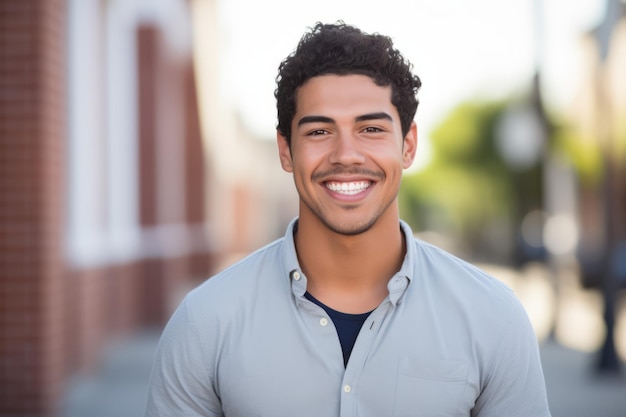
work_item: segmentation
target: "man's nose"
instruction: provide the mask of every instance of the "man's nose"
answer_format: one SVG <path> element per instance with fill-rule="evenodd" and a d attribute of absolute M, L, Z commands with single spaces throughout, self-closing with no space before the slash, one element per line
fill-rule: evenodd
<path fill-rule="evenodd" d="M 330 162 L 334 164 L 346 165 L 363 164 L 365 161 L 365 157 L 362 151 L 362 147 L 358 137 L 353 132 L 340 132 L 333 140 L 333 149 L 330 158 Z"/>

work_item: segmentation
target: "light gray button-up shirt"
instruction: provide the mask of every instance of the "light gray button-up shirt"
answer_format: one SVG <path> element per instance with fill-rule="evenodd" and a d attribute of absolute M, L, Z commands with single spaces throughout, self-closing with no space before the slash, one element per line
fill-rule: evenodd
<path fill-rule="evenodd" d="M 261 249 L 210 279 L 188 294 L 168 323 L 161 338 L 152 376 L 146 415 L 150 417 L 188 417 L 211 416 L 242 417 L 349 417 L 418 416 L 542 417 L 550 416 L 536 338 L 525 311 L 510 289 L 474 267 L 433 246 L 415 239 L 408 224 L 401 222 L 407 245 L 407 253 L 401 268 L 388 282 L 389 295 L 364 323 L 345 369 L 338 336 L 331 320 L 323 309 L 304 297 L 308 282 L 298 263 L 293 236 L 294 219 L 283 238 Z"/>

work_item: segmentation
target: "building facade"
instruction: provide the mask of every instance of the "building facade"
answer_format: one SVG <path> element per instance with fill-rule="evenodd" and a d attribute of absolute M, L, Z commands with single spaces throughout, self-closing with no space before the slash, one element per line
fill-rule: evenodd
<path fill-rule="evenodd" d="M 192 43 L 190 7 L 185 0 L 138 1 L 70 0 L 4 0 L 0 7 L 0 416 L 49 416 L 56 412 L 68 376 L 96 367 L 99 353 L 106 342 L 150 326 L 161 326 L 186 289 L 210 273 L 214 261 L 210 235 L 207 231 L 207 160 L 200 124 Z"/>

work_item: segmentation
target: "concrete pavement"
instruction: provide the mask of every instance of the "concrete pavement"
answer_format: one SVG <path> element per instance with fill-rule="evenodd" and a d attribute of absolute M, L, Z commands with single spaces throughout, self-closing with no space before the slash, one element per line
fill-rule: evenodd
<path fill-rule="evenodd" d="M 596 373 L 595 364 L 597 359 L 595 354 L 585 353 L 564 347 L 552 341 L 547 341 L 541 344 L 541 352 L 544 371 L 552 417 L 626 417 L 626 364 L 622 365 L 622 375 L 609 375 Z"/>
<path fill-rule="evenodd" d="M 59 417 L 143 417 L 147 392 L 148 382 L 159 335 L 155 331 L 136 335 L 129 339 L 111 345 L 104 353 L 101 367 L 93 374 L 77 376 L 68 382 L 67 393 L 62 405 Z"/>

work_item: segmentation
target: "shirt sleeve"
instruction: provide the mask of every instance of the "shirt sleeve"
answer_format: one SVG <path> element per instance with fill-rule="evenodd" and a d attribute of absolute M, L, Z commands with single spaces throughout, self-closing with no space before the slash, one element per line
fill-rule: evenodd
<path fill-rule="evenodd" d="M 499 343 L 492 353 L 486 368 L 482 391 L 471 413 L 471 417 L 550 417 L 544 378 L 536 335 L 523 307 L 519 305 L 515 318 L 503 333 Z"/>
<path fill-rule="evenodd" d="M 220 399 L 215 390 L 211 375 L 212 366 L 209 361 L 209 356 L 200 336 L 189 315 L 186 299 L 176 311 L 166 326 L 160 339 L 150 380 L 145 417 L 214 417 L 223 416 Z"/>

